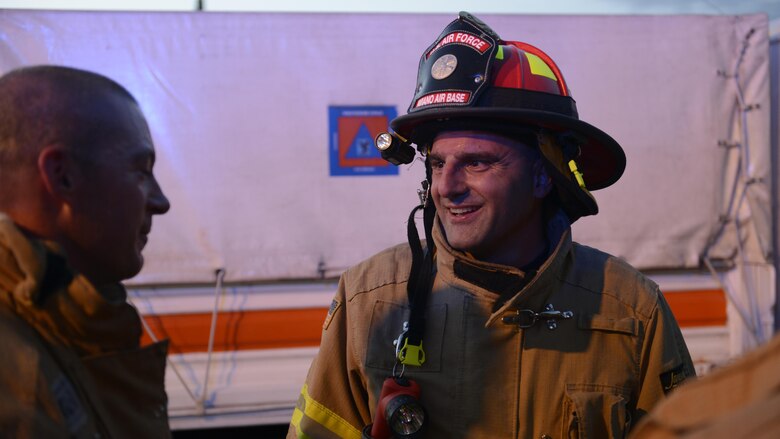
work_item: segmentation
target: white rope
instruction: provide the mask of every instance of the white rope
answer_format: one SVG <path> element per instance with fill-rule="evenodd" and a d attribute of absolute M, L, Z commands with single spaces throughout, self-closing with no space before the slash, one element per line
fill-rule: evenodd
<path fill-rule="evenodd" d="M 747 125 L 747 113 L 752 110 L 745 100 L 742 86 L 739 80 L 739 69 L 749 46 L 749 40 L 756 30 L 752 28 L 743 40 L 743 45 L 733 78 L 736 87 L 738 100 L 741 110 L 741 128 L 743 141 L 740 148 L 742 155 L 744 184 L 738 205 L 734 214 L 738 213 L 750 189 L 755 181 L 752 175 L 752 169 L 750 163 L 749 132 Z M 741 262 L 740 267 L 748 295 L 748 300 L 753 316 L 753 327 L 758 343 L 764 343 L 765 339 L 758 300 L 751 279 L 747 272 L 747 258 L 742 240 L 738 239 L 738 247 Z M 737 237 L 741 237 L 740 228 L 740 222 L 736 221 Z"/>
<path fill-rule="evenodd" d="M 747 327 L 751 328 L 753 324 L 752 320 L 746 314 L 745 310 L 740 305 L 730 290 L 725 284 L 713 266 L 709 257 L 705 257 L 703 260 L 711 274 L 727 297 L 728 299 L 736 310 L 742 321 Z M 758 341 L 756 335 L 753 331 L 749 331 L 755 340 Z"/>
<path fill-rule="evenodd" d="M 193 402 L 197 403 L 197 397 L 196 397 L 179 371 L 177 366 L 171 359 L 168 354 L 166 357 L 166 363 L 174 372 L 180 382 L 192 400 Z M 143 317 L 140 319 L 145 331 L 150 338 L 155 343 L 159 341 L 158 337 L 155 334 L 151 328 Z M 128 298 L 132 304 L 132 300 L 129 296 Z"/>
<path fill-rule="evenodd" d="M 747 295 L 748 304 L 751 314 L 752 331 L 758 344 L 762 344 L 765 340 L 759 305 L 757 295 L 753 284 L 752 279 L 747 270 L 748 261 L 743 242 L 741 238 L 742 232 L 738 218 L 735 223 L 736 228 L 738 256 L 738 265 L 744 282 Z M 737 208 L 738 213 L 740 207 L 744 202 L 747 192 L 747 187 L 744 187 Z"/>
<path fill-rule="evenodd" d="M 739 214 L 747 196 L 748 191 L 755 181 L 751 175 L 749 140 L 747 124 L 747 113 L 753 109 L 745 101 L 739 73 L 743 61 L 748 48 L 751 36 L 755 33 L 755 29 L 751 29 L 744 37 L 740 54 L 735 65 L 733 73 L 729 77 L 734 81 L 738 104 L 740 109 L 741 141 L 736 145 L 739 149 L 738 161 L 731 189 L 725 214 L 721 220 L 720 227 L 713 237 L 704 253 L 703 260 L 712 275 L 725 293 L 746 327 L 757 343 L 762 343 L 764 338 L 759 306 L 754 287 L 747 270 L 748 263 L 742 237 L 743 232 L 740 221 Z M 714 268 L 709 254 L 714 244 L 718 241 L 728 221 L 733 221 L 736 229 L 737 253 L 736 257 L 747 297 L 749 314 L 737 300 L 733 292 L 722 280 Z M 738 187 L 741 182 L 742 186 L 737 198 Z M 747 208 L 752 216 L 749 203 Z"/>
<path fill-rule="evenodd" d="M 212 312 L 212 316 L 207 353 L 207 360 L 202 393 L 201 397 L 197 403 L 197 408 L 201 415 L 205 414 L 206 408 L 206 400 L 208 396 L 208 392 L 209 378 L 212 361 L 213 348 L 219 307 L 219 301 L 222 291 L 222 287 L 225 274 L 225 269 L 221 268 L 216 271 L 216 278 L 214 307 Z"/>

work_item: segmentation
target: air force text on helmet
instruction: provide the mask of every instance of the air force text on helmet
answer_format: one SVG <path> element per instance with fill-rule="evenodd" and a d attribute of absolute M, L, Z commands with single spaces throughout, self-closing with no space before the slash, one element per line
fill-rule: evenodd
<path fill-rule="evenodd" d="M 457 31 L 458 32 L 453 32 L 443 37 L 426 55 L 426 59 L 431 56 L 432 53 L 444 46 L 452 44 L 461 44 L 472 48 L 480 53 L 484 53 L 492 47 L 491 43 L 469 32 Z"/>

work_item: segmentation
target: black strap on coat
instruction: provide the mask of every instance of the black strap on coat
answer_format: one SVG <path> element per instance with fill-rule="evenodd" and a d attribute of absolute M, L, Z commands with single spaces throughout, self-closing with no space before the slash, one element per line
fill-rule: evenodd
<path fill-rule="evenodd" d="M 412 265 L 409 280 L 407 284 L 407 292 L 410 308 L 409 327 L 407 333 L 407 338 L 410 344 L 420 345 L 425 329 L 425 313 L 428 297 L 431 291 L 433 280 L 433 261 L 435 250 L 431 234 L 435 215 L 435 208 L 432 202 L 428 201 L 425 205 L 416 206 L 410 214 L 407 226 L 407 230 L 412 256 Z M 421 208 L 423 212 L 423 221 L 427 248 L 423 251 L 415 223 L 415 215 Z"/>

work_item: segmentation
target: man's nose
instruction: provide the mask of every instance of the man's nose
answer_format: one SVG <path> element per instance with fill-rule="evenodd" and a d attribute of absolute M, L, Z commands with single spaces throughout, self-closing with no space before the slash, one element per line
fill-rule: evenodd
<path fill-rule="evenodd" d="M 149 196 L 148 201 L 149 210 L 150 210 L 152 214 L 163 214 L 167 212 L 170 208 L 170 202 L 164 194 L 158 182 L 155 177 L 153 180 L 153 187 Z"/>
<path fill-rule="evenodd" d="M 467 186 L 465 183 L 465 178 L 463 169 L 459 167 L 448 164 L 446 164 L 437 175 L 433 175 L 433 182 L 437 187 L 439 195 L 443 197 L 452 199 L 462 195 L 467 192 Z"/>

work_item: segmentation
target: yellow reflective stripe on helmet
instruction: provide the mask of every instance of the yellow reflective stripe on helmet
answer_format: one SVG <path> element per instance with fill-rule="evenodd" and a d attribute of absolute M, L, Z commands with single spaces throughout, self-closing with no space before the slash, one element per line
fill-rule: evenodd
<path fill-rule="evenodd" d="M 532 74 L 543 76 L 551 79 L 557 81 L 557 78 L 550 68 L 542 59 L 535 55 L 524 51 L 524 53 L 529 62 L 529 66 Z"/>
<path fill-rule="evenodd" d="M 303 407 L 300 407 L 300 401 L 293 414 L 291 423 L 295 428 L 299 438 L 310 438 L 301 429 L 300 425 L 305 416 L 341 438 L 350 439 L 361 439 L 362 434 L 358 429 L 329 409 L 311 397 L 308 392 L 308 387 L 305 383 L 301 391 L 301 395 L 303 398 Z"/>
<path fill-rule="evenodd" d="M 495 59 L 499 60 L 503 60 L 504 59 L 503 46 L 499 45 L 498 48 L 496 55 L 495 54 Z"/>
<path fill-rule="evenodd" d="M 583 175 L 578 169 L 575 161 L 571 159 L 568 163 L 570 169 L 576 180 L 578 184 L 582 189 L 587 191 L 587 189 L 584 180 Z"/>

